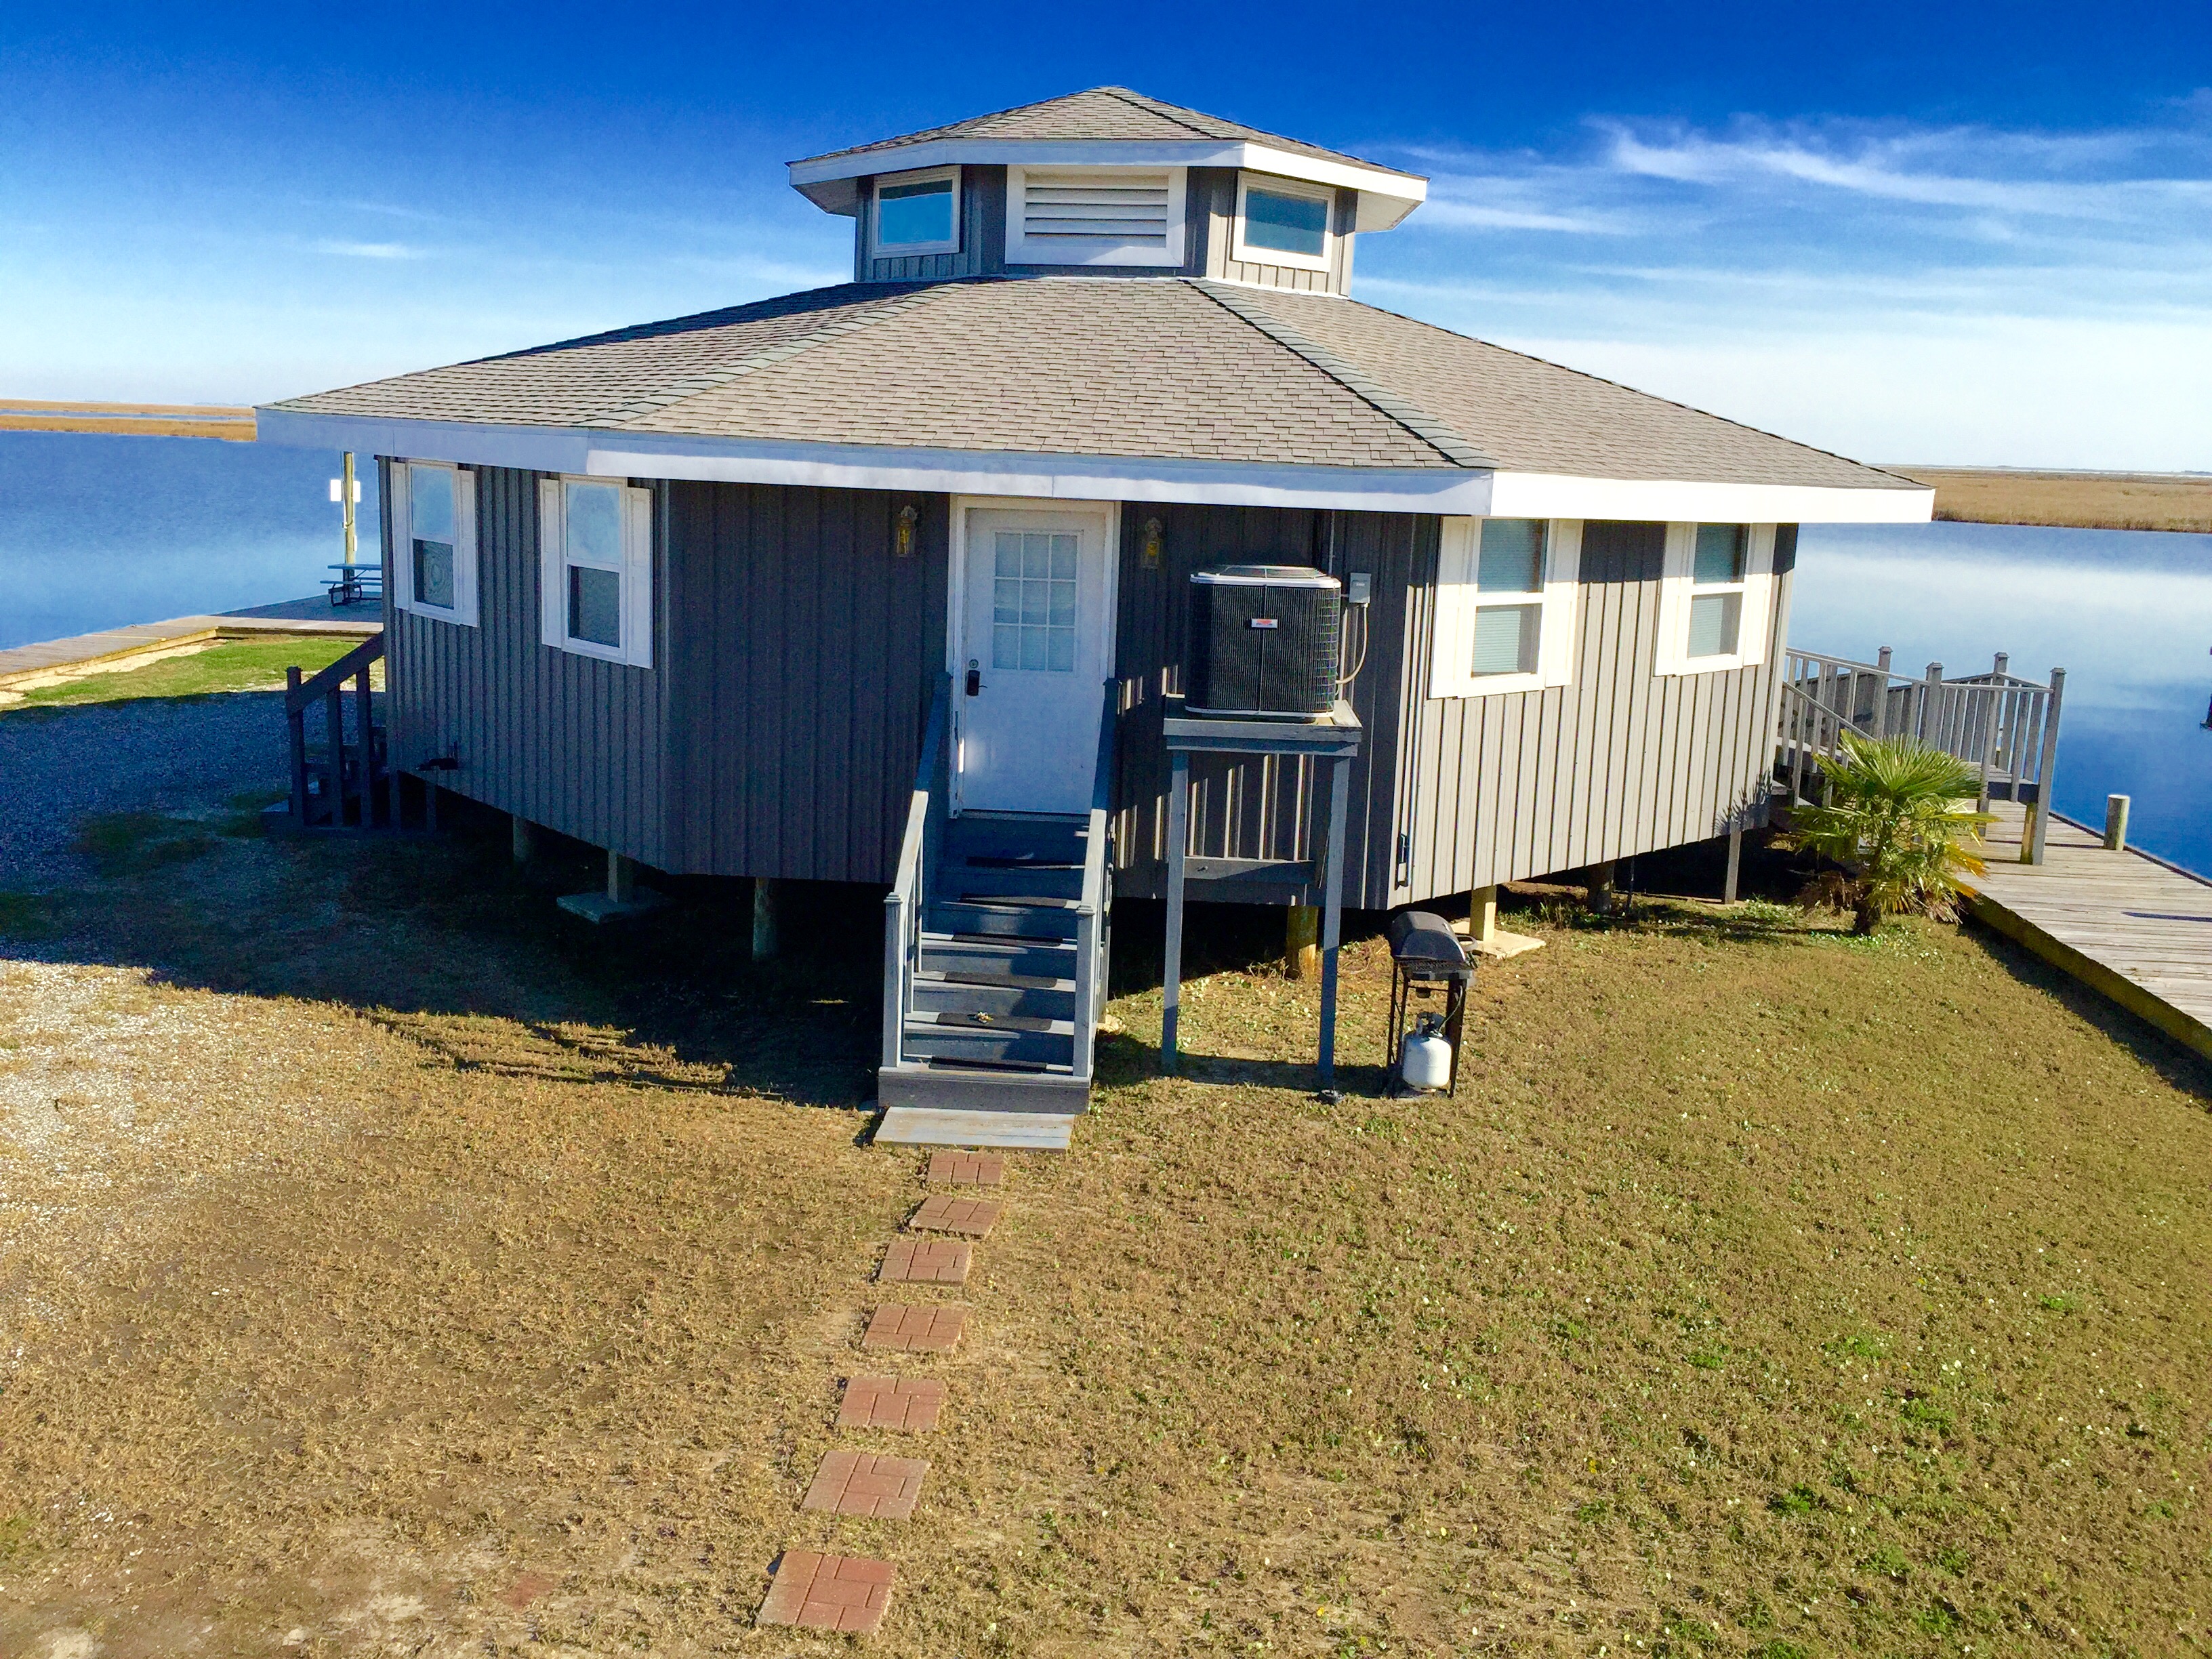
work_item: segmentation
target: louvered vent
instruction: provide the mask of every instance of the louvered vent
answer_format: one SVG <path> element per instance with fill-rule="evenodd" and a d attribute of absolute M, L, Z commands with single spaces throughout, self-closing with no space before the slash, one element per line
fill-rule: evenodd
<path fill-rule="evenodd" d="M 1040 251 L 1060 246 L 1079 253 L 1103 245 L 1166 252 L 1170 242 L 1171 181 L 1168 173 L 1111 173 L 1028 170 L 1024 177 L 1023 236 L 1030 247 Z"/>

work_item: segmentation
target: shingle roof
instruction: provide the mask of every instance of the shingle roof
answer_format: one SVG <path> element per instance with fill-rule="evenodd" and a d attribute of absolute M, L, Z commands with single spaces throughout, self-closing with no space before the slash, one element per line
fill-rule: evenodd
<path fill-rule="evenodd" d="M 847 284 L 293 399 L 274 407 L 306 413 L 636 431 L 777 441 L 977 452 L 1392 469 L 1484 468 L 1623 478 L 1910 489 L 1910 482 L 1681 405 L 1345 299 L 1179 278 L 1054 276 L 905 284 Z"/>
<path fill-rule="evenodd" d="M 1408 178 L 1419 177 L 1341 153 L 1154 99 L 1125 88 L 1101 87 L 908 134 L 829 152 L 792 164 L 797 166 L 950 138 L 981 138 L 1048 142 L 1089 141 L 1176 142 L 1209 139 L 1258 143 L 1314 158 L 1334 161 Z"/>

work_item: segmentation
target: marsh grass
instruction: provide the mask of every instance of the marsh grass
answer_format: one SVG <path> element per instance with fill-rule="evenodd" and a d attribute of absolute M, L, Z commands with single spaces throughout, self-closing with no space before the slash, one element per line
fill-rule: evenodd
<path fill-rule="evenodd" d="M 842 1644 L 752 1630 L 767 1562 L 787 1546 L 888 1553 L 901 1572 L 886 1652 L 1061 1655 L 1122 1653 L 1795 1655 L 2171 1650 L 2212 1601 L 2203 1261 L 2212 1254 L 2212 1146 L 2203 1069 L 2000 944 L 1918 920 L 1856 940 L 1783 908 L 1644 901 L 1627 921 L 1519 912 L 1548 947 L 1479 975 L 1459 1098 L 1380 1099 L 1388 958 L 1370 935 L 1345 953 L 1345 1099 L 1310 1094 L 1314 988 L 1224 945 L 1187 988 L 1184 1077 L 1156 1074 L 1159 993 L 1141 970 L 1144 907 L 1127 907 L 1104 1087 L 1067 1157 L 1018 1159 L 1005 1219 L 979 1255 L 968 1345 L 939 1362 L 954 1392 L 916 1523 L 835 1522 L 794 1508 L 830 1431 L 880 1247 L 918 1193 L 913 1155 L 863 1145 L 860 1101 L 873 1037 L 874 902 L 824 890 L 790 962 L 744 964 L 742 911 L 702 884 L 663 922 L 627 936 L 562 928 L 547 898 L 593 872 L 582 848 L 516 873 L 490 837 L 443 846 L 216 842 L 186 863 L 122 872 L 52 902 L 106 960 L 160 963 L 160 981 L 104 969 L 129 1022 L 190 1016 L 210 1035 L 130 1044 L 181 1126 L 141 1168 L 118 1150 L 72 1232 L 1 1264 L 0 1334 L 25 1351 L 0 1394 L 0 1516 L 29 1516 L 0 1596 L 0 1644 L 98 1619 L 106 1653 L 153 1653 L 178 1630 L 238 1648 L 297 1624 L 325 1653 L 549 1644 L 587 1651 L 838 1654 Z M 214 1136 L 260 1099 L 295 1115 L 252 1164 L 222 1163 Z M 1 1065 L 47 1064 L 58 1038 L 32 1019 Z M 71 1109 L 72 1160 L 102 1155 L 96 1114 Z M 524 1611 L 500 1599 L 526 1571 L 558 1585 Z"/>

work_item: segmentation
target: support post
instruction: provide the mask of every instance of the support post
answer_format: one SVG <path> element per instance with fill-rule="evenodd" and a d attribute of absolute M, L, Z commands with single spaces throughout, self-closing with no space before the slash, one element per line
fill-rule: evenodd
<path fill-rule="evenodd" d="M 288 720 L 291 781 L 291 811 L 295 830 L 307 828 L 307 809 L 304 712 L 294 705 L 301 680 L 301 672 L 296 665 L 286 667 Z"/>
<path fill-rule="evenodd" d="M 357 555 L 356 461 L 354 452 L 344 452 L 343 458 L 341 491 L 343 537 L 343 563 L 349 568 L 356 564 Z M 344 574 L 351 580 L 349 570 Z"/>
<path fill-rule="evenodd" d="M 1322 1001 L 1318 1062 L 1321 1095 L 1333 1099 L 1336 1094 L 1334 1072 L 1339 958 L 1345 845 L 1347 826 L 1351 755 L 1340 754 L 1333 760 L 1331 777 L 1328 840 L 1324 868 L 1324 906 L 1322 941 Z"/>
<path fill-rule="evenodd" d="M 1168 886 L 1164 947 L 1163 1031 L 1160 1058 L 1161 1072 L 1171 1074 L 1176 1069 L 1177 1053 L 1189 787 L 1188 753 L 1176 750 L 1170 754 L 1171 777 L 1168 820 Z"/>
<path fill-rule="evenodd" d="M 780 944 L 777 921 L 777 883 L 769 878 L 755 878 L 752 883 L 750 957 L 756 963 L 772 960 L 779 954 Z"/>
<path fill-rule="evenodd" d="M 635 892 L 635 865 L 632 860 L 610 850 L 607 855 L 607 876 L 606 896 L 610 902 L 617 904 L 627 904 L 632 902 Z"/>
<path fill-rule="evenodd" d="M 2107 798 L 2104 843 L 2107 850 L 2125 851 L 2131 801 L 2129 795 L 2111 793 Z"/>
<path fill-rule="evenodd" d="M 1616 862 L 1609 860 L 1589 866 L 1587 887 L 1587 907 L 1594 915 L 1612 915 L 1616 904 L 1615 888 Z"/>
<path fill-rule="evenodd" d="M 1478 945 L 1493 943 L 1497 933 L 1498 886 L 1493 884 L 1472 890 L 1469 896 L 1469 940 Z"/>
<path fill-rule="evenodd" d="M 1310 905 L 1293 904 L 1286 908 L 1285 962 L 1286 974 L 1293 980 L 1308 981 L 1316 977 L 1319 969 L 1319 939 L 1321 916 L 1319 909 Z"/>
<path fill-rule="evenodd" d="M 534 825 L 518 813 L 511 817 L 511 852 L 513 861 L 518 865 L 528 864 L 534 855 L 535 847 Z"/>
<path fill-rule="evenodd" d="M 2064 670 L 2055 667 L 2051 673 L 2049 696 L 2039 770 L 2037 808 L 2028 836 L 2025 838 L 2026 861 L 2037 865 L 2044 863 L 2048 816 L 2055 803 L 2055 773 L 2058 737 L 2058 727 L 2065 677 Z"/>
<path fill-rule="evenodd" d="M 1732 905 L 1737 902 L 1739 895 L 1743 833 L 1740 824 L 1729 831 L 1727 862 L 1723 902 Z"/>

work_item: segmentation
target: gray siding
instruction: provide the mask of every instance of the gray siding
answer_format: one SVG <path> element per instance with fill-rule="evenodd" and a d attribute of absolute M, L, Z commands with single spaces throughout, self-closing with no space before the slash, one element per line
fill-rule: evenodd
<path fill-rule="evenodd" d="M 1427 697 L 1436 577 L 1431 550 L 1404 619 L 1407 741 L 1401 759 L 1401 823 L 1413 839 L 1402 902 L 1703 840 L 1750 822 L 1771 758 L 1771 715 L 1787 619 L 1796 536 L 1794 526 L 1778 532 L 1771 650 L 1759 668 L 1659 678 L 1655 672 L 1664 526 L 1592 521 L 1584 526 L 1574 680 L 1564 688 L 1465 700 Z"/>
<path fill-rule="evenodd" d="M 732 875 L 886 883 L 893 878 L 930 693 L 945 664 L 948 497 L 761 485 L 677 483 L 669 491 L 680 678 L 672 708 L 672 869 Z M 894 556 L 896 514 L 910 501 L 921 511 L 914 552 L 903 560 Z"/>
<path fill-rule="evenodd" d="M 1006 173 L 1004 167 L 963 167 L 959 188 L 961 234 L 959 249 L 951 253 L 892 258 L 876 257 L 872 247 L 874 177 L 860 181 L 861 207 L 855 233 L 855 280 L 863 282 L 938 281 L 994 273 L 1004 268 Z"/>
<path fill-rule="evenodd" d="M 666 860 L 667 604 L 664 485 L 657 487 L 654 564 L 656 666 L 647 670 L 552 649 L 540 643 L 537 473 L 489 467 L 477 469 L 480 624 L 474 629 L 403 611 L 391 617 L 387 632 L 390 750 L 395 770 L 451 754 L 459 766 L 439 776 L 455 793 L 659 867 Z M 398 550 L 386 513 L 386 561 Z M 380 481 L 388 484 L 388 463 L 380 459 Z"/>
<path fill-rule="evenodd" d="M 1188 195 L 1193 204 L 1194 238 L 1203 238 L 1196 263 L 1204 275 L 1224 280 L 1308 292 L 1350 293 L 1357 191 L 1337 191 L 1333 211 L 1334 251 L 1331 270 L 1326 272 L 1234 258 L 1234 223 L 1239 173 L 1234 168 L 1194 169 L 1190 172 Z"/>

